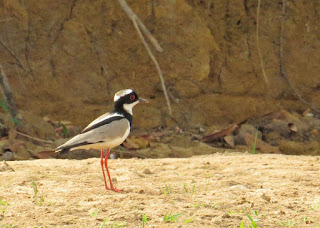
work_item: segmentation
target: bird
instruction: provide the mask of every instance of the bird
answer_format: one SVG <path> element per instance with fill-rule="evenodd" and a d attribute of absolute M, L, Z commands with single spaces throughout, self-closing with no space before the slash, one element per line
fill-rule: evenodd
<path fill-rule="evenodd" d="M 108 167 L 108 159 L 111 149 L 118 146 L 123 143 L 128 136 L 132 125 L 133 107 L 139 103 L 148 103 L 147 99 L 139 98 L 135 90 L 129 89 L 123 89 L 114 94 L 114 105 L 113 110 L 102 115 L 94 120 L 77 135 L 55 149 L 55 152 L 61 154 L 65 154 L 72 150 L 81 149 L 100 149 L 100 162 L 104 179 L 105 189 L 120 192 L 124 189 L 117 189 L 113 186 L 112 181 Z M 107 184 L 104 168 L 105 168 L 109 179 L 110 187 Z M 104 158 L 104 149 L 108 150 Z"/>

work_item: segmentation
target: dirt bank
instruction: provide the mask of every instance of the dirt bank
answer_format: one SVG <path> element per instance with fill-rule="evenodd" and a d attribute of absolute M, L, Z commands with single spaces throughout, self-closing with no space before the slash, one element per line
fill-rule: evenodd
<path fill-rule="evenodd" d="M 292 111 L 302 112 L 308 107 L 295 97 L 287 82 L 280 74 L 279 46 L 282 8 L 282 1 L 261 2 L 259 21 L 260 25 L 259 35 L 261 53 L 265 68 L 265 72 L 270 84 L 265 84 L 256 42 L 257 0 L 233 1 L 209 0 L 164 0 L 158 1 L 128 0 L 128 3 L 158 40 L 164 50 L 161 54 L 153 50 L 162 69 L 169 92 L 175 121 L 169 118 L 165 101 L 156 70 L 130 20 L 122 10 L 117 1 L 98 0 L 94 1 L 40 1 L 35 0 L 23 1 L 4 0 L 0 7 L 0 61 L 9 79 L 20 109 L 58 120 L 68 120 L 77 125 L 85 126 L 86 122 L 105 112 L 111 107 L 113 94 L 120 89 L 133 88 L 141 95 L 153 101 L 147 106 L 141 106 L 135 110 L 135 126 L 148 129 L 160 126 L 208 126 L 219 123 L 227 124 L 241 121 L 254 115 L 260 115 L 283 108 Z M 283 37 L 284 45 L 283 49 L 284 61 L 288 79 L 303 98 L 312 103 L 319 109 L 320 105 L 319 87 L 320 33 L 318 26 L 320 5 L 318 1 L 305 1 L 287 1 Z"/>
<path fill-rule="evenodd" d="M 297 227 L 320 227 L 320 192 L 319 188 L 320 182 L 319 176 L 320 162 L 318 156 L 257 155 L 238 153 L 215 153 L 217 154 L 180 159 L 127 159 L 110 161 L 111 175 L 118 180 L 116 186 L 125 190 L 121 193 L 116 193 L 105 190 L 102 177 L 99 159 L 93 158 L 79 161 L 75 160 L 60 160 L 52 159 L 46 160 L 12 161 L 5 163 L 0 163 L 0 207 L 1 211 L 0 220 L 0 226 L 7 227 L 98 227 L 107 219 L 105 227 L 120 227 L 125 224 L 129 227 L 137 227 L 142 226 L 141 217 L 143 213 L 150 219 L 144 227 L 239 227 L 243 220 L 246 228 L 251 223 L 245 214 L 249 214 L 256 222 L 259 227 L 267 227 L 294 226 L 295 222 Z M 176 218 L 175 222 L 163 222 L 165 215 L 175 215 L 172 219 Z M 38 205 L 35 204 L 34 186 L 37 186 Z"/>

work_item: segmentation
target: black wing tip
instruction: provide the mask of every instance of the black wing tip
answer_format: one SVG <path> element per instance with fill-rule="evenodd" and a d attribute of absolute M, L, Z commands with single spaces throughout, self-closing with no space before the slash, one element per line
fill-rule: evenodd
<path fill-rule="evenodd" d="M 68 153 L 70 150 L 70 148 L 63 148 L 58 151 L 59 155 L 63 155 Z"/>
<path fill-rule="evenodd" d="M 62 155 L 68 153 L 70 151 L 71 147 L 59 147 L 55 149 L 55 151 L 57 154 Z"/>
<path fill-rule="evenodd" d="M 61 155 L 68 153 L 71 149 L 75 149 L 80 146 L 92 144 L 95 144 L 93 143 L 89 143 L 85 141 L 85 142 L 80 143 L 71 145 L 69 146 L 62 147 L 58 147 L 55 151 Z M 101 142 L 103 141 L 99 141 L 99 143 Z"/>

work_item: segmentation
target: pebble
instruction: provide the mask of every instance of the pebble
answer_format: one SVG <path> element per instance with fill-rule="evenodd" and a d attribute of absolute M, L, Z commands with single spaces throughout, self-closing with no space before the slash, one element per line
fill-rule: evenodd
<path fill-rule="evenodd" d="M 117 178 L 114 177 L 112 178 L 111 179 L 114 184 L 118 183 L 117 182 Z"/>
<path fill-rule="evenodd" d="M 152 172 L 147 168 L 145 169 L 144 169 L 142 173 L 145 174 L 152 174 Z"/>
<path fill-rule="evenodd" d="M 8 161 L 12 161 L 14 156 L 14 153 L 10 151 L 8 151 L 4 153 L 2 157 L 3 160 Z"/>

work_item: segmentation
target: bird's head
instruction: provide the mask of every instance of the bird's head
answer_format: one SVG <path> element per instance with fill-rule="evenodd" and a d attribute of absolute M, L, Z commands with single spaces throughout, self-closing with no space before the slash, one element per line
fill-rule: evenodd
<path fill-rule="evenodd" d="M 139 98 L 136 92 L 131 89 L 126 89 L 117 92 L 114 97 L 114 105 L 115 111 L 125 110 L 126 111 L 130 114 L 132 115 L 132 110 L 135 105 L 139 103 L 148 103 L 147 99 Z"/>

